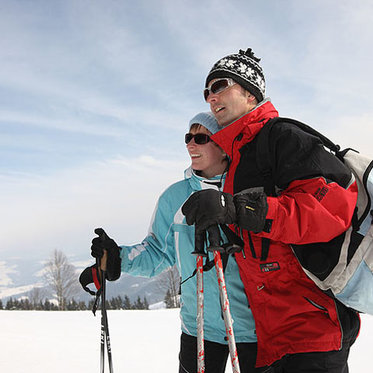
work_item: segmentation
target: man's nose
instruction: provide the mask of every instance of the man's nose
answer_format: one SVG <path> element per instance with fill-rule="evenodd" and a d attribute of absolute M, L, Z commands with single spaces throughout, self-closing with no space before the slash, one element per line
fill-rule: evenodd
<path fill-rule="evenodd" d="M 210 93 L 206 100 L 206 102 L 210 104 L 214 102 L 216 102 L 217 98 L 217 95 L 213 93 Z"/>

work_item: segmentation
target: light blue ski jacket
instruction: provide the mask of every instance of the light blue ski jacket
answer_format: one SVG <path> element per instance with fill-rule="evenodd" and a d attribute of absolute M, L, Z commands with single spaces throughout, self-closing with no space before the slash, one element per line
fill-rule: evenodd
<path fill-rule="evenodd" d="M 220 179 L 219 175 L 212 179 L 205 179 L 195 174 L 189 167 L 185 172 L 185 178 L 167 188 L 159 198 L 150 226 L 149 233 L 142 243 L 130 246 L 121 246 L 122 271 L 135 276 L 154 277 L 166 269 L 176 264 L 182 281 L 191 276 L 196 267 L 196 257 L 190 253 L 194 250 L 194 226 L 188 226 L 181 211 L 181 207 L 191 194 L 198 190 L 210 188 L 218 189 Z M 230 255 L 225 271 L 225 277 L 227 290 L 233 322 L 233 326 L 236 342 L 256 342 L 255 328 L 253 318 L 239 273 L 238 267 L 234 256 Z M 207 340 L 227 345 L 225 327 L 220 304 L 218 284 L 215 267 L 204 273 L 204 335 Z M 196 275 L 182 284 L 181 291 L 181 328 L 183 332 L 193 336 L 197 336 L 196 317 L 197 313 L 196 294 Z M 213 261 L 213 254 L 209 253 L 209 259 Z"/>

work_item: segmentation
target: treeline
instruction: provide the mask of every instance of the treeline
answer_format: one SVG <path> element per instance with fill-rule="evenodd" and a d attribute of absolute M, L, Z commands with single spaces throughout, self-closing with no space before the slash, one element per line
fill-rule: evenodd
<path fill-rule="evenodd" d="M 26 298 L 21 300 L 9 298 L 5 304 L 0 299 L 0 310 L 33 310 L 56 311 L 61 310 L 55 303 L 50 301 L 47 299 L 35 303 Z M 108 310 L 145 310 L 149 309 L 149 304 L 145 296 L 142 300 L 139 296 L 134 303 L 131 302 L 128 296 L 123 297 L 117 296 L 106 301 L 106 306 Z M 65 302 L 65 310 L 71 311 L 86 310 L 91 310 L 94 304 L 94 300 L 89 301 L 88 303 L 83 301 L 77 301 L 74 299 Z"/>

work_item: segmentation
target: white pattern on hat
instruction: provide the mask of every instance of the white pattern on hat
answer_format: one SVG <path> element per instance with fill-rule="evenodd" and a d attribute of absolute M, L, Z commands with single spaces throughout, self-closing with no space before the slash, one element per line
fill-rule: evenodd
<path fill-rule="evenodd" d="M 207 87 L 210 81 L 216 78 L 230 77 L 245 89 L 252 93 L 257 98 L 260 103 L 265 97 L 265 81 L 263 72 L 261 67 L 259 64 L 260 59 L 254 56 L 254 54 L 250 48 L 245 51 L 240 50 L 238 54 L 234 54 L 224 57 L 214 64 L 208 75 L 205 85 Z"/>

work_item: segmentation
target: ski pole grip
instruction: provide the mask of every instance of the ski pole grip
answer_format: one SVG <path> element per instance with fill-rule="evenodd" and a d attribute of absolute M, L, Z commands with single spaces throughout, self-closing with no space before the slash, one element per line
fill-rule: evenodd
<path fill-rule="evenodd" d="M 101 271 L 106 271 L 107 267 L 107 250 L 104 249 L 104 253 L 100 261 L 100 267 Z"/>
<path fill-rule="evenodd" d="M 191 253 L 194 255 L 199 255 L 205 257 L 207 257 L 207 255 L 204 249 L 205 242 L 206 236 L 206 232 L 204 231 L 200 231 L 199 233 L 196 227 L 195 232 L 195 248 L 193 252 Z"/>
<path fill-rule="evenodd" d="M 218 225 L 213 225 L 207 228 L 208 235 L 208 238 L 210 245 L 208 249 L 209 250 L 219 250 L 221 246 L 220 242 L 221 242 L 220 232 L 219 229 Z"/>
<path fill-rule="evenodd" d="M 108 250 L 104 249 L 104 253 L 100 260 L 100 268 L 102 271 L 106 271 L 107 265 L 107 251 Z M 105 231 L 101 228 L 96 228 L 94 231 L 99 237 L 102 240 L 100 241 L 104 241 L 109 238 Z"/>

